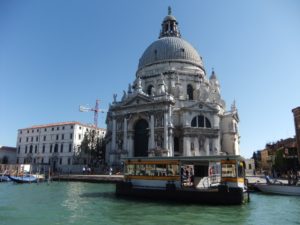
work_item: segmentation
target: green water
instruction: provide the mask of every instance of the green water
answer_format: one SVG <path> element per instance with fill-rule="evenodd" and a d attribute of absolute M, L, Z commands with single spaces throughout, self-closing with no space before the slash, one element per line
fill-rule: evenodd
<path fill-rule="evenodd" d="M 19 185 L 11 183 L 0 183 L 0 225 L 20 225 L 77 224 L 81 225 L 96 224 L 121 224 L 123 225 L 128 224 L 132 225 L 139 224 L 161 224 L 165 225 L 188 224 L 261 224 L 266 225 L 270 224 L 275 225 L 300 224 L 300 197 L 277 196 L 257 194 L 251 194 L 251 203 L 240 206 L 208 206 L 168 203 L 148 202 L 119 199 L 114 196 L 114 184 L 96 184 L 73 182 L 54 182 L 50 184 L 27 184 Z"/>

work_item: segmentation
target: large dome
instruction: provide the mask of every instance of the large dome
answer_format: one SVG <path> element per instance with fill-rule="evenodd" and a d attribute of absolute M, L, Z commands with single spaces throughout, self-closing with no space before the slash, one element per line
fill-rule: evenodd
<path fill-rule="evenodd" d="M 181 62 L 190 63 L 197 66 L 203 68 L 203 64 L 201 58 L 198 53 L 191 44 L 179 37 L 175 37 L 169 36 L 171 37 L 163 37 L 152 43 L 145 51 L 139 61 L 138 70 L 146 66 L 158 63 L 165 62 Z"/>

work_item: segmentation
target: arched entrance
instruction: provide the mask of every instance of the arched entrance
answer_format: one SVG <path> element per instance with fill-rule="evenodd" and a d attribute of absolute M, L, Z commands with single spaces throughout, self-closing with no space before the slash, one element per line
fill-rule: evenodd
<path fill-rule="evenodd" d="M 148 129 L 148 124 L 146 120 L 142 119 L 135 124 L 134 129 L 134 155 L 135 157 L 140 156 L 148 156 L 148 132 L 147 127 Z"/>

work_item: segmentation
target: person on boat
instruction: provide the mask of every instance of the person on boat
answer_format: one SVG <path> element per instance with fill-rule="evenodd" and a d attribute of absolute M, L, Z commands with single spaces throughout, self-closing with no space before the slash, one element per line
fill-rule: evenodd
<path fill-rule="evenodd" d="M 185 172 L 183 167 L 181 167 L 181 174 L 180 172 L 181 176 L 181 183 L 183 186 L 184 176 L 184 172 Z"/>
<path fill-rule="evenodd" d="M 82 171 L 82 172 L 84 175 L 86 170 L 85 166 L 83 166 Z"/>
<path fill-rule="evenodd" d="M 190 171 L 190 186 L 193 186 L 194 182 L 194 176 L 193 169 L 191 166 Z"/>

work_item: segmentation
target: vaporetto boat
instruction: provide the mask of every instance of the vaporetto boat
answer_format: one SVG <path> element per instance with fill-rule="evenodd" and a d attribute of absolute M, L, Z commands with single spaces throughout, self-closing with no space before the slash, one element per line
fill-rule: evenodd
<path fill-rule="evenodd" d="M 239 156 L 231 156 L 226 156 L 177 157 L 128 158 L 124 160 L 124 181 L 116 184 L 116 192 L 117 196 L 123 196 L 141 198 L 155 200 L 168 200 L 187 203 L 208 204 L 241 204 L 249 200 L 249 194 L 245 182 L 245 168 L 244 159 Z"/>

